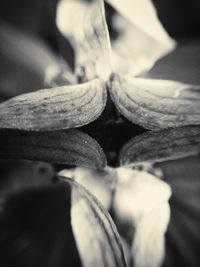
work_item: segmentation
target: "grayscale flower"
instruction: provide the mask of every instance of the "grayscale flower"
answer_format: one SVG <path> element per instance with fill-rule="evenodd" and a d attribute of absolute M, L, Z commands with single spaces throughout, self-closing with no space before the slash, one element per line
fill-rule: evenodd
<path fill-rule="evenodd" d="M 168 80 L 161 80 L 141 78 L 144 73 L 151 69 L 155 62 L 160 58 L 174 49 L 175 43 L 167 34 L 158 19 L 152 3 L 148 0 L 138 2 L 129 0 L 123 1 L 105 1 L 114 9 L 110 27 L 106 20 L 106 7 L 103 0 L 82 1 L 78 0 L 62 0 L 58 2 L 56 20 L 58 28 L 65 38 L 69 40 L 75 52 L 75 72 L 64 71 L 64 76 L 59 63 L 49 65 L 46 69 L 45 81 L 54 87 L 18 96 L 0 104 L 0 128 L 12 128 L 28 130 L 52 130 L 79 127 L 92 122 L 100 116 L 106 105 L 107 93 L 109 93 L 116 107 L 122 115 L 132 122 L 148 129 L 157 129 L 188 125 L 199 125 L 200 119 L 199 86 Z M 65 76 L 66 85 L 56 87 L 55 79 L 60 75 L 61 79 Z M 114 39 L 111 32 L 116 32 Z"/>

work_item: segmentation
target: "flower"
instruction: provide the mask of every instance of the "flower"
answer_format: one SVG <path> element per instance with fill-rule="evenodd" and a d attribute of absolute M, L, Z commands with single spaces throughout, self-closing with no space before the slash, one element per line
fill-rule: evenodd
<path fill-rule="evenodd" d="M 187 125 L 199 124 L 199 86 L 186 84 L 178 82 L 165 80 L 154 80 L 141 78 L 137 76 L 150 69 L 157 60 L 172 50 L 175 45 L 174 41 L 167 35 L 157 18 L 155 11 L 150 1 L 146 0 L 138 3 L 129 0 L 123 1 L 117 1 L 107 0 L 108 4 L 115 10 L 110 24 L 116 34 L 114 39 L 111 35 L 111 31 L 106 23 L 106 11 L 108 7 L 103 0 L 84 1 L 76 0 L 61 0 L 58 4 L 56 22 L 59 30 L 71 43 L 75 51 L 76 62 L 74 75 L 68 72 L 67 82 L 71 84 L 18 96 L 5 102 L 0 105 L 0 127 L 30 130 L 53 130 L 78 127 L 88 124 L 100 116 L 106 105 L 107 89 L 116 107 L 120 113 L 132 122 L 148 129 L 157 129 Z M 55 85 L 53 80 L 58 76 L 62 77 L 62 69 L 56 64 L 46 68 L 46 81 Z"/>
<path fill-rule="evenodd" d="M 199 87 L 171 81 L 138 78 L 151 68 L 156 61 L 174 48 L 174 42 L 166 33 L 160 24 L 150 1 L 122 0 L 92 0 L 88 1 L 70 0 L 62 0 L 58 3 L 56 21 L 58 29 L 70 41 L 75 53 L 75 70 L 73 74 L 64 61 L 51 53 L 44 45 L 26 37 L 4 25 L 0 27 L 4 50 L 13 62 L 21 63 L 34 71 L 34 75 L 51 88 L 18 96 L 5 102 L 0 105 L 0 157 L 49 162 L 41 165 L 27 161 L 19 169 L 17 163 L 14 167 L 4 165 L 0 199 L 0 222 L 2 251 L 1 260 L 5 266 L 30 262 L 34 265 L 46 264 L 54 266 L 62 263 L 63 255 L 68 253 L 71 265 L 81 264 L 85 266 L 126 266 L 120 241 L 122 241 L 128 264 L 138 267 L 183 266 L 197 266 L 199 255 L 197 248 L 200 242 L 199 225 L 199 146 L 200 127 L 187 124 L 199 124 Z M 103 150 L 95 140 L 81 131 L 73 129 L 57 131 L 61 129 L 82 126 L 98 118 L 105 107 L 108 93 L 121 114 L 133 122 L 149 129 L 157 129 L 181 125 L 187 126 L 148 132 L 132 139 L 123 146 L 119 154 L 119 167 L 110 167 L 110 158 L 106 158 Z M 121 236 L 121 240 L 114 225 L 105 208 L 112 214 Z M 15 88 L 6 83 L 2 84 L 11 87 L 10 93 L 14 94 Z M 55 176 L 55 170 L 64 169 L 63 164 L 68 166 Z M 104 208 L 98 203 L 94 196 L 103 204 Z M 17 63 L 12 69 L 19 70 Z M 115 149 L 118 153 L 119 143 Z M 120 135 L 125 129 L 120 129 Z M 134 10 L 129 9 L 133 4 Z M 145 14 L 144 21 L 141 14 Z"/>

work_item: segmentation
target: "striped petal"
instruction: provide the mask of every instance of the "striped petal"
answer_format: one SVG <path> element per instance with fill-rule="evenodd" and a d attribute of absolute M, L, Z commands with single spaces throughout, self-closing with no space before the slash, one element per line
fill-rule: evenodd
<path fill-rule="evenodd" d="M 97 78 L 89 82 L 77 85 L 65 86 L 50 89 L 46 89 L 18 96 L 0 104 L 0 128 L 13 129 L 33 130 L 37 131 L 44 130 L 54 130 L 78 127 L 89 123 L 99 117 L 105 106 L 107 94 L 105 87 Z"/>
<path fill-rule="evenodd" d="M 121 267 L 126 266 L 125 260 L 119 236 L 114 224 L 111 219 L 108 213 L 104 210 L 99 202 L 86 190 L 81 186 L 72 180 L 65 178 L 65 181 L 72 185 L 73 190 L 72 191 L 71 201 L 72 201 L 71 217 L 71 221 L 73 232 L 80 255 L 81 260 L 84 267 L 91 267 L 95 266 L 100 267 L 106 266 L 109 267 L 114 267 L 112 266 Z"/>
<path fill-rule="evenodd" d="M 133 138 L 126 144 L 122 147 L 119 157 L 120 161 L 120 165 L 125 165 L 138 162 L 146 161 L 157 162 L 166 160 L 171 158 L 175 158 L 182 157 L 186 155 L 191 155 L 200 152 L 200 126 L 184 126 L 170 129 L 166 129 L 158 131 L 153 131 L 142 134 Z"/>
<path fill-rule="evenodd" d="M 112 98 L 116 106 L 119 110 L 128 120 L 145 128 L 153 130 L 158 129 L 181 126 L 188 125 L 200 125 L 200 86 L 185 84 L 179 82 L 164 80 L 159 80 L 136 78 L 121 78 L 114 75 L 111 81 L 110 92 Z"/>
<path fill-rule="evenodd" d="M 0 144 L 1 148 L 0 153 L 0 158 L 19 159 L 26 159 L 30 160 L 50 162 L 60 164 L 64 164 L 74 166 L 86 166 L 101 169 L 106 165 L 106 158 L 101 148 L 95 140 L 86 134 L 80 131 L 76 130 L 59 131 L 39 132 L 34 132 L 6 130 L 0 130 Z"/>

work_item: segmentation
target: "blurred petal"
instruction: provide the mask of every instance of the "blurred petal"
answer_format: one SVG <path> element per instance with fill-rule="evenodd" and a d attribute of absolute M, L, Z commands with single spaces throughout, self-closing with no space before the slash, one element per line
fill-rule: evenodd
<path fill-rule="evenodd" d="M 71 78 L 69 70 L 66 64 L 65 65 L 66 70 L 64 72 L 63 68 L 64 68 L 58 59 L 53 53 L 47 45 L 41 40 L 33 37 L 27 34 L 22 33 L 13 27 L 6 24 L 1 23 L 0 28 L 0 37 L 1 41 L 0 46 L 0 62 L 1 66 L 0 83 L 0 93 L 5 95 L 5 99 L 34 89 L 42 88 L 44 86 L 44 82 L 51 83 L 51 80 L 58 76 L 61 76 L 61 73 L 66 75 Z M 52 68 L 55 71 L 52 74 Z"/>
<path fill-rule="evenodd" d="M 132 122 L 145 128 L 154 130 L 158 129 L 189 125 L 200 125 L 200 86 L 185 84 L 173 81 L 163 80 L 156 80 L 137 78 L 122 78 L 115 76 L 112 77 L 110 90 L 111 96 L 116 106 L 123 115 Z"/>
<path fill-rule="evenodd" d="M 102 267 L 106 266 L 111 267 L 115 266 L 118 267 L 125 267 L 126 265 L 120 239 L 116 228 L 111 218 L 108 213 L 104 210 L 98 201 L 87 191 L 82 187 L 70 179 L 69 182 L 73 187 L 72 196 L 72 206 L 71 213 L 72 227 L 76 242 L 80 255 L 81 260 L 84 267 L 95 267 L 93 266 Z"/>
<path fill-rule="evenodd" d="M 123 167 L 114 169 L 108 167 L 103 171 L 98 171 L 87 168 L 77 168 L 69 170 L 64 170 L 60 172 L 60 174 L 73 179 L 78 182 L 94 194 L 107 210 L 113 209 L 112 210 L 116 222 L 122 235 L 125 231 L 125 239 L 129 233 L 128 239 L 131 240 L 132 246 L 131 250 L 124 241 L 123 246 L 127 253 L 127 261 L 130 261 L 130 254 L 136 266 L 160 266 L 164 258 L 165 253 L 164 250 L 165 234 L 168 224 L 170 214 L 168 200 L 171 194 L 169 186 L 161 180 L 146 172 L 133 170 L 130 168 Z M 131 225 L 128 229 L 127 227 L 127 222 Z M 77 226 L 78 230 L 82 226 Z M 127 232 L 132 228 L 132 232 Z M 83 231 L 88 231 L 84 229 Z"/>
<path fill-rule="evenodd" d="M 167 184 L 156 177 L 146 172 L 134 170 L 124 167 L 120 168 L 116 169 L 118 180 L 114 198 L 113 200 L 116 219 L 123 222 L 130 221 L 134 230 L 132 245 L 132 258 L 136 267 L 161 267 L 165 254 L 165 233 L 169 224 L 170 212 L 168 201 L 171 195 L 171 189 Z"/>
<path fill-rule="evenodd" d="M 86 134 L 82 132 L 77 130 L 41 132 L 26 132 L 22 131 L 0 130 L 0 143 L 1 149 L 0 154 L 0 158 L 16 158 L 33 160 L 49 162 L 61 164 L 65 164 L 73 166 L 75 165 L 80 166 L 88 166 L 100 169 L 106 165 L 106 159 L 104 154 L 101 148 L 96 141 Z"/>
<path fill-rule="evenodd" d="M 76 0 L 61 0 L 58 4 L 56 21 L 58 28 L 63 35 L 68 38 L 76 52 L 76 62 L 75 67 L 76 75 L 85 80 L 91 80 L 97 76 L 103 79 L 103 80 L 107 80 L 111 72 L 110 61 L 110 43 L 108 31 L 105 19 L 105 13 L 103 0 L 84 1 Z"/>
<path fill-rule="evenodd" d="M 143 0 L 139 1 L 135 0 L 121 0 L 117 1 L 111 0 L 105 0 L 110 4 L 119 12 L 114 15 L 113 26 L 118 33 L 118 38 L 112 42 L 112 54 L 113 64 L 115 72 L 122 74 L 137 75 L 142 72 L 149 70 L 159 58 L 160 58 L 173 50 L 175 46 L 175 42 L 169 37 L 159 21 L 155 10 L 150 0 Z"/>
<path fill-rule="evenodd" d="M 104 108 L 106 101 L 106 91 L 105 86 L 97 79 L 83 84 L 59 87 L 50 89 L 45 89 L 35 92 L 18 96 L 0 104 L 0 128 L 7 128 L 29 130 L 53 130 L 69 128 L 85 125 L 99 117 Z"/>
<path fill-rule="evenodd" d="M 144 78 L 157 79 L 161 79 L 174 80 L 185 83 L 194 84 L 200 84 L 200 40 L 199 38 L 189 38 L 185 40 L 180 40 L 176 49 L 171 53 L 165 57 L 159 60 L 151 70 L 143 75 Z"/>
<path fill-rule="evenodd" d="M 120 165 L 125 165 L 130 164 L 136 162 L 148 161 L 155 162 L 163 161 L 171 158 L 182 157 L 186 155 L 195 154 L 200 152 L 200 126 L 183 126 L 185 127 L 180 127 L 152 132 L 148 132 L 133 138 L 122 148 L 119 157 L 120 161 Z"/>
<path fill-rule="evenodd" d="M 187 267 L 197 267 L 199 264 L 199 258 L 200 236 L 199 232 L 200 218 L 199 197 L 200 199 L 200 158 L 197 154 L 193 156 L 187 156 L 177 159 L 166 159 L 154 164 L 155 171 L 159 169 L 162 174 L 162 180 L 171 186 L 172 196 L 169 203 L 170 204 L 171 216 L 166 233 L 166 246 L 163 259 L 165 263 L 161 266 L 170 267 L 182 266 Z M 117 205 L 115 210 L 121 223 L 125 225 L 125 220 L 130 220 L 131 209 L 134 211 L 137 207 L 133 201 L 131 206 L 123 204 L 125 201 L 129 203 L 136 198 L 138 193 L 141 198 L 140 205 L 144 204 L 145 209 L 160 195 L 164 194 L 163 190 L 158 188 L 159 192 L 151 194 L 151 199 L 149 199 L 147 204 L 143 201 L 148 197 L 148 194 L 142 195 L 140 189 L 136 185 L 131 189 L 130 183 L 125 187 L 129 175 L 122 176 L 124 169 L 120 177 L 121 177 L 121 182 L 124 187 L 121 187 L 119 182 L 117 188 L 119 192 Z M 160 216 L 164 210 L 164 205 L 160 211 L 161 212 L 152 209 L 149 215 L 154 217 L 147 219 L 150 228 L 152 222 L 154 230 L 160 227 L 154 225 L 160 221 Z M 157 233 L 153 235 L 153 231 L 151 231 L 152 237 L 150 240 L 153 242 L 152 249 L 155 249 L 154 253 L 157 253 L 158 249 L 156 246 Z M 152 187 L 146 182 L 142 180 L 142 176 L 139 176 L 141 184 L 141 190 L 149 189 Z M 148 233 L 143 225 L 140 232 L 139 244 L 142 244 L 142 236 Z M 133 236 L 133 241 L 138 236 L 136 232 Z M 143 221 L 140 218 L 141 226 Z M 123 195 L 121 190 L 125 190 Z M 133 177 L 130 181 L 134 182 Z M 147 245 L 149 240 L 144 243 Z M 162 202 L 160 198 L 160 203 L 162 206 Z M 145 253 L 144 255 L 143 259 L 145 259 Z M 148 264 L 145 266 L 152 266 Z M 125 167 L 121 167 L 122 170 Z"/>
<path fill-rule="evenodd" d="M 71 178 L 83 186 L 97 198 L 101 203 L 106 210 L 109 210 L 111 206 L 112 200 L 112 195 L 114 187 L 115 187 L 116 179 L 115 173 L 111 168 L 107 167 L 103 170 L 99 170 L 88 168 L 76 167 L 78 168 L 71 169 L 67 169 L 63 170 L 58 174 L 62 176 Z"/>

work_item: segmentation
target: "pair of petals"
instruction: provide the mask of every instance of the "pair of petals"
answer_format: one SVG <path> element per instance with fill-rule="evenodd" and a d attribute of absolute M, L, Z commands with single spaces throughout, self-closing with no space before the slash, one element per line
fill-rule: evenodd
<path fill-rule="evenodd" d="M 0 127 L 5 129 L 42 130 L 52 130 L 72 128 L 82 126 L 91 122 L 98 118 L 104 109 L 107 97 L 106 86 L 98 79 L 93 80 L 79 85 L 64 86 L 50 89 L 45 89 L 35 92 L 18 96 L 0 104 Z M 132 122 L 140 125 L 148 129 L 160 129 L 164 128 L 188 125 L 198 125 L 200 121 L 200 109 L 199 86 L 192 86 L 183 84 L 176 82 L 169 81 L 149 80 L 137 78 L 128 79 L 115 76 L 111 83 L 109 90 L 112 99 L 120 113 Z"/>
<path fill-rule="evenodd" d="M 119 33 L 118 39 L 112 41 L 109 37 L 109 31 L 106 23 L 104 2 L 95 0 L 89 2 L 79 1 L 63 0 L 58 3 L 57 14 L 57 25 L 62 34 L 69 39 L 76 53 L 75 77 L 69 72 L 73 85 L 55 87 L 56 83 L 52 82 L 48 74 L 45 80 L 55 88 L 42 90 L 16 97 L 5 102 L 0 105 L 0 127 L 30 130 L 52 130 L 79 127 L 91 122 L 100 116 L 106 104 L 107 87 L 113 101 L 120 113 L 132 122 L 148 129 L 158 129 L 186 125 L 199 124 L 200 112 L 199 86 L 183 84 L 179 82 L 138 78 L 134 76 L 149 69 L 155 62 L 159 58 L 173 49 L 174 43 L 163 29 L 156 16 L 155 11 L 149 1 L 143 1 L 139 4 L 126 1 L 125 5 L 120 2 L 107 1 L 119 12 L 114 14 L 113 23 Z M 148 9 L 148 19 L 137 14 L 142 7 Z M 53 62 L 46 67 L 46 74 L 51 73 Z M 82 79 L 83 83 L 75 85 L 77 79 Z M 153 27 L 146 27 L 146 21 Z M 133 15 L 128 11 L 133 7 Z M 55 65 L 59 67 L 58 62 L 54 59 Z M 14 40 L 7 38 L 7 43 Z M 113 71 L 120 74 L 111 75 Z M 122 66 L 126 63 L 126 68 Z M 57 74 L 59 79 L 59 70 Z"/>

